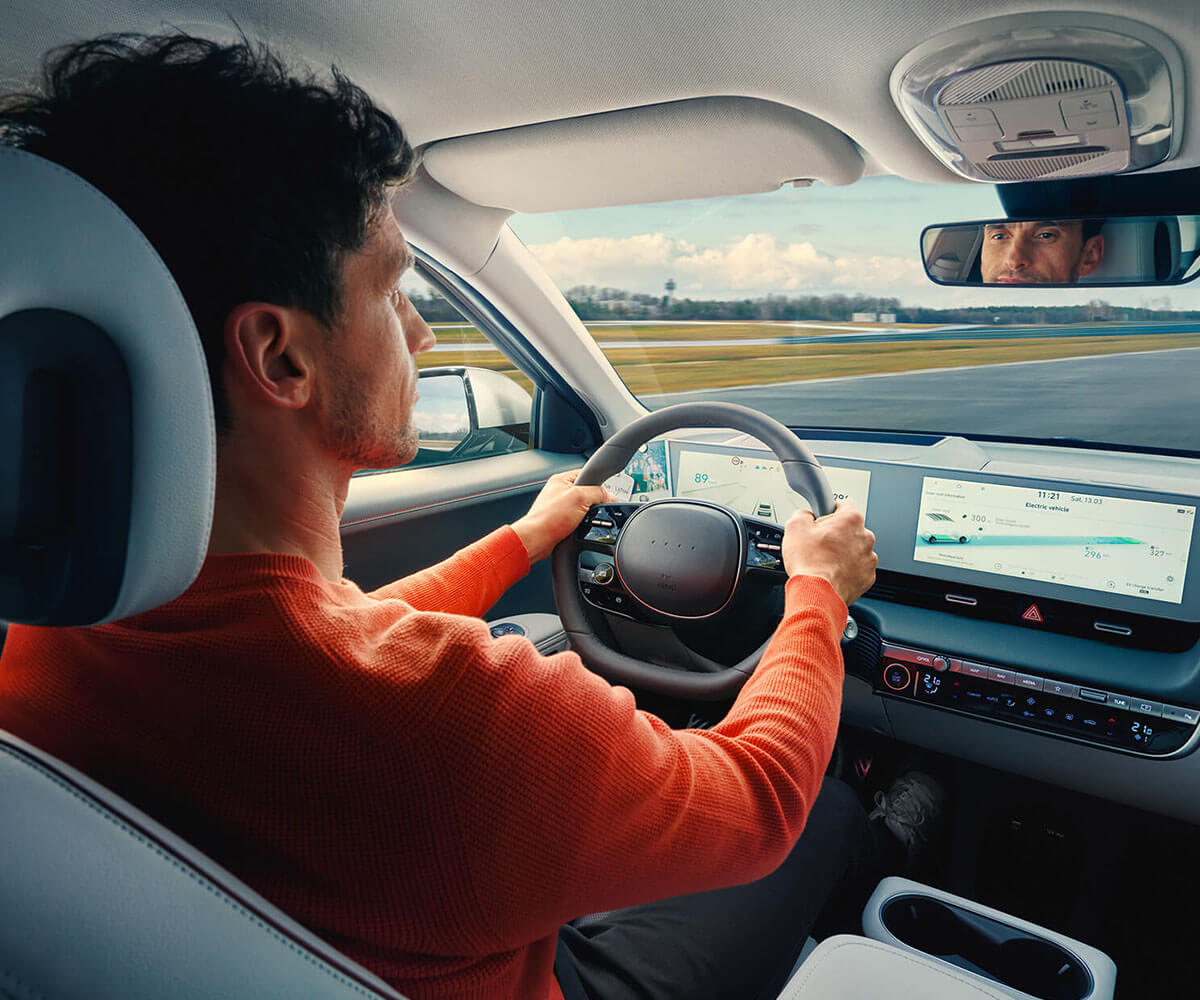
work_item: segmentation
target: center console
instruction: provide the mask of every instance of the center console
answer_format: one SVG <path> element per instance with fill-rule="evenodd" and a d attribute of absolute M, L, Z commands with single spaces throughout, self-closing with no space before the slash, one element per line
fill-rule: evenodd
<path fill-rule="evenodd" d="M 864 909 L 863 929 L 867 938 L 929 956 L 1000 988 L 1001 992 L 1014 997 L 1044 1000 L 1111 1000 L 1115 991 L 1116 966 L 1106 954 L 1077 940 L 971 901 L 903 878 L 891 877 L 882 880 Z"/>
<path fill-rule="evenodd" d="M 944 652 L 883 643 L 873 682 L 876 693 L 1112 749 L 1152 757 L 1169 757 L 1189 751 L 1197 742 L 1200 725 L 1200 709 L 1168 704 L 1117 691 L 1103 690 L 1014 669 L 1001 663 L 988 663 L 956 657 Z"/>

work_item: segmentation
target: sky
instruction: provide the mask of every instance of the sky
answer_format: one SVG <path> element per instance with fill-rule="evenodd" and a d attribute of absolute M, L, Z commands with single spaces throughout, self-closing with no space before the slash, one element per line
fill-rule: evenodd
<path fill-rule="evenodd" d="M 723 299 L 844 293 L 898 297 L 906 306 L 1031 305 L 1077 304 L 1100 298 L 1117 305 L 1181 308 L 1200 308 L 1200 285 L 1169 288 L 989 289 L 950 288 L 933 284 L 924 274 L 918 246 L 921 229 L 930 224 L 1000 217 L 1003 213 L 995 187 L 981 184 L 922 184 L 891 176 L 878 176 L 842 187 L 785 188 L 768 193 L 714 199 L 512 216 L 509 223 L 561 290 L 583 284 L 661 295 L 668 278 L 676 281 L 675 297 Z"/>

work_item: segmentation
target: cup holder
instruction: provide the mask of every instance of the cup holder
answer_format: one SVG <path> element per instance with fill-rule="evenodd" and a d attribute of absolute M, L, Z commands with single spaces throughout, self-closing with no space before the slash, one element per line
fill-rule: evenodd
<path fill-rule="evenodd" d="M 1089 971 L 1077 957 L 1057 944 L 998 921 L 950 904 L 915 894 L 901 894 L 891 898 L 884 904 L 880 915 L 883 925 L 904 944 L 957 966 L 985 976 L 1042 1000 L 1083 1000 L 1092 992 L 1093 980 Z"/>

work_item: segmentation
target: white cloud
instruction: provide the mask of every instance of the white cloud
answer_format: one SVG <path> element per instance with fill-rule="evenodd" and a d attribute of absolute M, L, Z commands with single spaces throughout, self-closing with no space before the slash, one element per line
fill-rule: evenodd
<path fill-rule="evenodd" d="M 893 294 L 914 289 L 926 281 L 920 262 L 915 258 L 880 256 L 836 256 L 818 251 L 811 242 L 780 244 L 773 234 L 759 232 L 732 239 L 724 245 L 702 247 L 658 233 L 619 238 L 604 237 L 584 239 L 561 238 L 553 242 L 528 247 L 561 289 L 580 284 L 620 287 L 635 292 L 658 292 L 667 278 L 675 278 L 681 292 L 702 297 L 836 291 Z"/>

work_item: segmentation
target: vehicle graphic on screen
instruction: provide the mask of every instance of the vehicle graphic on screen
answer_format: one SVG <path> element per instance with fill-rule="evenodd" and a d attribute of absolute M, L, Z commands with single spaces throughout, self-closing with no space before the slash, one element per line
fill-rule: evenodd
<path fill-rule="evenodd" d="M 966 544 L 972 539 L 969 535 L 959 533 L 955 530 L 957 526 L 953 518 L 943 513 L 927 513 L 924 518 L 933 522 L 932 531 L 928 527 L 923 534 L 924 540 L 931 544 L 948 543 Z"/>

